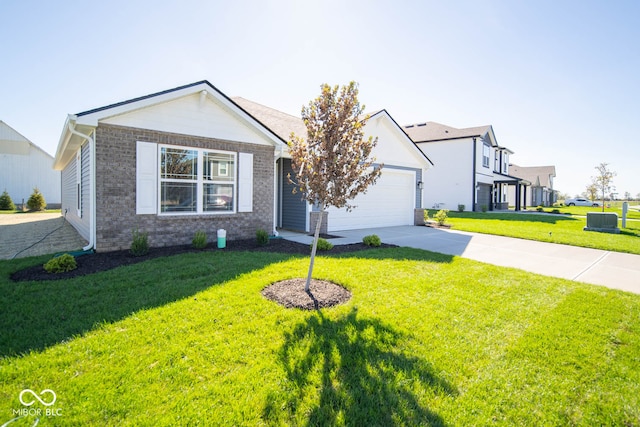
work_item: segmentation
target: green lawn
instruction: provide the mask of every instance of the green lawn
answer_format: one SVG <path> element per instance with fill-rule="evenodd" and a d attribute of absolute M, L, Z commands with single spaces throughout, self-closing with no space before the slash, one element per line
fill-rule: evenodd
<path fill-rule="evenodd" d="M 556 210 L 563 214 L 567 214 L 579 216 L 585 216 L 589 212 L 601 212 L 603 211 L 602 207 L 565 206 L 557 206 L 555 207 L 545 207 L 542 209 L 546 212 L 550 212 Z M 606 206 L 605 205 L 604 212 L 612 212 L 618 214 L 619 218 L 622 219 L 622 203 L 616 202 Z M 628 209 L 627 214 L 627 219 L 640 219 L 640 210 L 632 209 Z M 629 202 L 630 206 L 640 205 L 640 202 Z M 535 208 L 528 207 L 529 210 L 534 210 Z"/>
<path fill-rule="evenodd" d="M 586 217 L 575 215 L 552 215 L 536 213 L 528 213 L 456 212 L 450 211 L 447 223 L 452 225 L 453 229 L 457 230 L 499 235 L 539 241 L 563 244 L 636 254 L 640 254 L 640 220 L 627 220 L 627 228 L 621 229 L 621 234 L 614 234 L 586 231 L 582 230 L 586 225 Z M 575 213 L 592 211 L 592 208 L 572 207 L 570 208 L 557 208 L 562 212 L 569 210 Z M 436 210 L 429 210 L 430 218 L 435 214 Z"/>
<path fill-rule="evenodd" d="M 314 276 L 345 285 L 354 295 L 346 305 L 314 312 L 286 309 L 262 297 L 260 291 L 274 281 L 305 275 L 309 259 L 269 253 L 202 252 L 160 259 L 76 279 L 41 282 L 13 283 L 7 278 L 12 271 L 47 260 L 43 257 L 0 262 L 0 423 L 7 422 L 20 407 L 19 394 L 24 389 L 55 391 L 58 399 L 51 408 L 58 416 L 42 417 L 42 425 L 170 426 L 179 425 L 369 425 L 640 425 L 640 296 L 418 250 L 396 248 L 373 250 L 341 257 L 317 257 Z M 31 409 L 46 408 L 37 401 Z M 34 425 L 32 417 L 22 425 Z"/>

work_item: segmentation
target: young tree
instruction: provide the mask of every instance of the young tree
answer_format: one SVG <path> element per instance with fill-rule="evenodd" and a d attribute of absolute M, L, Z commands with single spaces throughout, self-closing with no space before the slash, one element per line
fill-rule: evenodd
<path fill-rule="evenodd" d="M 598 191 L 598 189 L 595 183 L 595 182 L 590 183 L 586 188 L 585 195 L 589 200 L 593 201 L 597 199 Z"/>
<path fill-rule="evenodd" d="M 11 210 L 11 211 L 15 210 L 15 205 L 7 191 L 6 192 L 6 188 L 3 193 L 0 196 L 0 210 Z"/>
<path fill-rule="evenodd" d="M 610 170 L 607 163 L 602 163 L 594 168 L 599 172 L 596 176 L 592 177 L 592 183 L 597 189 L 597 191 L 601 194 L 602 204 L 602 211 L 604 212 L 605 199 L 605 195 L 614 189 L 613 185 L 613 179 L 616 175 L 616 173 Z"/>
<path fill-rule="evenodd" d="M 339 208 L 346 207 L 349 211 L 354 207 L 349 202 L 359 194 L 365 192 L 368 186 L 374 184 L 380 175 L 382 166 L 372 167 L 376 159 L 370 155 L 377 142 L 377 137 L 364 139 L 363 129 L 368 117 L 362 117 L 363 109 L 358 100 L 358 85 L 353 81 L 341 88 L 325 84 L 321 85 L 321 95 L 302 108 L 302 117 L 307 129 L 307 138 L 292 133 L 288 144 L 295 176 L 295 182 L 290 175 L 288 178 L 299 190 L 307 201 L 320 207 L 320 215 L 316 225 L 309 269 L 305 287 L 305 292 L 309 290 L 323 213 L 330 205 Z"/>
<path fill-rule="evenodd" d="M 40 211 L 46 209 L 46 202 L 44 197 L 36 186 L 33 191 L 26 204 L 30 211 Z"/>

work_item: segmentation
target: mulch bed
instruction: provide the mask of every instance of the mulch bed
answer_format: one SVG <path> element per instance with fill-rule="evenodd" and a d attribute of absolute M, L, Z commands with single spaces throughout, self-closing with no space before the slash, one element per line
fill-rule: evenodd
<path fill-rule="evenodd" d="M 34 266 L 11 274 L 12 281 L 51 280 L 66 279 L 95 273 L 112 269 L 120 266 L 129 265 L 152 259 L 185 253 L 205 251 L 213 252 L 220 251 L 245 251 L 272 252 L 301 255 L 310 255 L 309 245 L 282 239 L 272 239 L 267 246 L 258 246 L 256 239 L 227 241 L 227 247 L 223 249 L 218 249 L 215 244 L 201 250 L 194 249 L 189 245 L 151 248 L 148 254 L 138 257 L 131 255 L 128 250 L 101 252 L 76 257 L 78 268 L 70 272 L 53 274 L 47 273 L 41 265 Z M 330 250 L 318 254 L 335 254 L 355 252 L 371 248 L 361 243 L 345 245 L 336 245 Z M 394 247 L 395 245 L 382 244 L 382 247 Z"/>
<path fill-rule="evenodd" d="M 277 282 L 263 289 L 261 293 L 266 298 L 276 302 L 281 305 L 287 308 L 298 308 L 307 310 L 311 310 L 338 305 L 348 301 L 351 297 L 351 293 L 343 287 L 328 281 L 312 279 L 309 288 L 309 292 L 304 291 L 306 279 L 302 278 L 296 278 L 283 281 Z"/>

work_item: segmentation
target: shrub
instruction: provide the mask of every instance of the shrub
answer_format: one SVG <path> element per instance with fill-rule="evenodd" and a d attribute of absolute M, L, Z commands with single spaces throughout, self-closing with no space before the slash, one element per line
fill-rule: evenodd
<path fill-rule="evenodd" d="M 463 204 L 458 204 L 458 212 L 463 212 L 465 209 L 465 205 Z"/>
<path fill-rule="evenodd" d="M 319 238 L 317 244 L 317 250 L 323 251 L 327 251 L 332 249 L 334 245 L 323 238 Z M 313 242 L 310 247 L 312 248 L 313 244 Z"/>
<path fill-rule="evenodd" d="M 542 211 L 544 210 L 542 206 L 537 206 L 536 209 L 536 211 L 540 212 L 544 212 Z"/>
<path fill-rule="evenodd" d="M 550 212 L 553 214 L 560 214 L 560 213 L 559 209 L 554 209 Z"/>
<path fill-rule="evenodd" d="M 72 255 L 68 254 L 64 254 L 53 258 L 43 265 L 43 268 L 49 273 L 59 273 L 71 271 L 77 269 L 77 264 L 75 259 Z"/>
<path fill-rule="evenodd" d="M 363 243 L 368 246 L 378 247 L 381 246 L 381 241 L 380 237 L 374 234 L 372 235 L 368 235 L 363 238 Z"/>
<path fill-rule="evenodd" d="M 267 245 L 269 242 L 269 236 L 267 232 L 263 229 L 258 229 L 256 232 L 256 238 L 258 245 L 263 246 Z"/>
<path fill-rule="evenodd" d="M 484 213 L 486 213 L 488 209 L 488 206 L 484 204 L 481 207 L 481 211 Z"/>
<path fill-rule="evenodd" d="M 46 206 L 46 202 L 42 194 L 37 187 L 36 187 L 26 203 L 29 210 L 32 211 L 39 211 L 44 210 Z"/>
<path fill-rule="evenodd" d="M 200 230 L 195 233 L 193 240 L 192 238 L 192 247 L 196 249 L 204 249 L 207 245 L 207 237 L 205 232 Z"/>
<path fill-rule="evenodd" d="M 438 224 L 439 225 L 444 225 L 448 217 L 448 210 L 439 210 L 434 216 L 434 218 Z"/>
<path fill-rule="evenodd" d="M 424 222 L 426 223 L 430 220 L 429 215 L 429 211 L 426 209 L 425 209 L 423 214 Z"/>
<path fill-rule="evenodd" d="M 7 191 L 5 190 L 0 197 L 0 210 L 15 210 L 15 205 Z"/>
<path fill-rule="evenodd" d="M 132 243 L 130 249 L 130 253 L 135 256 L 142 256 L 148 253 L 149 251 L 148 237 L 148 233 L 144 232 L 140 232 L 137 228 L 133 232 L 133 236 Z"/>

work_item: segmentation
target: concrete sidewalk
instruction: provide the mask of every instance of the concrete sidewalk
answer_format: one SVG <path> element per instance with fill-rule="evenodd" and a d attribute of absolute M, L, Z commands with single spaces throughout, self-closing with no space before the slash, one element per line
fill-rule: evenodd
<path fill-rule="evenodd" d="M 384 243 L 410 247 L 463 257 L 496 265 L 518 268 L 530 272 L 603 286 L 640 294 L 640 255 L 614 252 L 483 234 L 415 226 L 401 226 L 334 232 L 339 238 L 327 239 L 334 244 L 345 244 L 361 242 L 364 235 L 377 234 Z M 281 237 L 307 244 L 312 241 L 312 236 L 281 230 Z"/>

